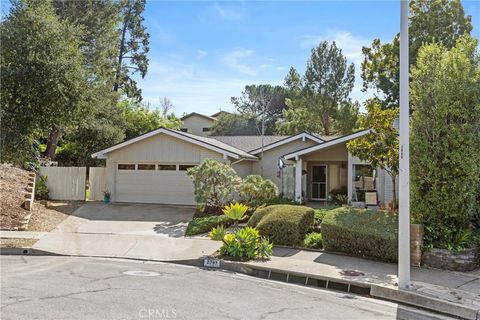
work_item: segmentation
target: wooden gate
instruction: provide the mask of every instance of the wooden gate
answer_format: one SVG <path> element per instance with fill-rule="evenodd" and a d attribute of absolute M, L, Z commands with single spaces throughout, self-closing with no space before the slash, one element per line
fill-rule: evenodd
<path fill-rule="evenodd" d="M 103 200 L 104 193 L 107 189 L 106 176 L 106 167 L 89 167 L 89 200 L 94 201 L 99 201 Z"/>
<path fill-rule="evenodd" d="M 40 167 L 39 175 L 43 176 L 47 176 L 47 186 L 49 190 L 49 198 L 53 200 L 85 200 L 86 167 Z"/>

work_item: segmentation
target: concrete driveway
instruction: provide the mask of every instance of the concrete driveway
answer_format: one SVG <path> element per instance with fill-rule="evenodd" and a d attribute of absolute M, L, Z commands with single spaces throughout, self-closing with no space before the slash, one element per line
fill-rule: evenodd
<path fill-rule="evenodd" d="M 191 207 L 172 206 L 148 204 L 106 204 L 98 202 L 87 202 L 85 205 L 78 209 L 75 213 L 60 224 L 53 232 L 72 233 L 111 234 L 148 235 L 152 235 L 172 237 L 183 237 L 189 220 L 191 219 L 194 213 L 195 209 Z"/>

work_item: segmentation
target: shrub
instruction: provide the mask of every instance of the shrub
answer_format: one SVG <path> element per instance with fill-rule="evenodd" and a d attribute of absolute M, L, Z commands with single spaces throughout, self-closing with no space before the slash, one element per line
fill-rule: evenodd
<path fill-rule="evenodd" d="M 307 232 L 308 232 L 312 229 L 314 221 L 314 213 L 313 209 L 303 206 L 281 205 L 274 205 L 257 210 L 252 216 L 249 222 L 250 226 L 256 225 L 261 235 L 269 238 L 276 244 L 293 246 L 301 244 Z"/>
<path fill-rule="evenodd" d="M 246 213 L 249 207 L 245 205 L 240 203 L 231 203 L 230 205 L 226 205 L 224 209 L 222 210 L 225 215 L 226 216 L 230 219 L 234 221 L 235 227 L 235 229 L 238 225 L 238 221 L 242 220 L 246 218 Z"/>
<path fill-rule="evenodd" d="M 274 198 L 273 198 L 265 202 L 265 205 L 269 206 L 272 205 L 282 204 L 297 205 L 301 205 L 301 204 L 292 199 L 287 198 L 279 196 Z"/>
<path fill-rule="evenodd" d="M 211 159 L 206 159 L 199 165 L 188 169 L 187 174 L 193 179 L 195 198 L 196 202 L 204 209 L 209 207 L 218 208 L 222 208 L 228 203 L 232 202 L 236 191 L 241 182 L 241 180 L 231 166 Z"/>
<path fill-rule="evenodd" d="M 217 227 L 212 228 L 209 234 L 210 239 L 212 240 L 219 241 L 223 240 L 226 234 L 226 230 L 224 226 L 222 225 L 220 225 Z"/>
<path fill-rule="evenodd" d="M 304 240 L 304 246 L 310 248 L 322 248 L 323 246 L 323 240 L 322 235 L 321 233 L 313 232 L 308 234 L 307 234 Z"/>
<path fill-rule="evenodd" d="M 340 206 L 347 203 L 348 199 L 347 192 L 348 194 L 347 187 L 339 187 L 341 188 L 332 189 L 330 192 L 331 199 L 333 203 Z"/>
<path fill-rule="evenodd" d="M 316 226 L 320 226 L 321 222 L 322 222 L 325 215 L 330 211 L 334 209 L 338 208 L 338 206 L 326 206 L 326 207 L 315 209 L 314 210 L 314 225 Z"/>
<path fill-rule="evenodd" d="M 259 175 L 248 175 L 242 182 L 239 189 L 240 198 L 241 202 L 245 203 L 252 207 L 256 207 L 263 204 L 268 201 L 277 197 L 278 193 L 278 188 L 272 181 L 268 179 L 264 179 Z"/>
<path fill-rule="evenodd" d="M 397 215 L 390 212 L 359 209 L 348 207 L 342 207 L 331 211 L 326 214 L 321 225 L 323 240 L 323 245 L 326 250 L 339 251 L 361 256 L 371 257 L 390 262 L 397 261 L 398 249 L 398 219 Z"/>
<path fill-rule="evenodd" d="M 197 218 L 193 218 L 188 224 L 186 232 L 186 236 L 190 236 L 203 233 L 209 232 L 213 227 L 217 227 L 221 225 L 228 225 L 230 221 L 224 214 L 219 216 L 212 216 Z"/>
<path fill-rule="evenodd" d="M 48 200 L 49 196 L 49 191 L 47 185 L 47 181 L 48 177 L 46 176 L 39 176 L 39 178 L 35 185 L 35 198 L 39 200 Z"/>
<path fill-rule="evenodd" d="M 220 249 L 220 254 L 235 259 L 244 259 L 265 258 L 269 257 L 272 253 L 272 245 L 266 238 L 261 238 L 259 232 L 255 228 L 247 227 L 237 231 L 235 234 L 228 234 L 224 237 L 222 246 Z"/>

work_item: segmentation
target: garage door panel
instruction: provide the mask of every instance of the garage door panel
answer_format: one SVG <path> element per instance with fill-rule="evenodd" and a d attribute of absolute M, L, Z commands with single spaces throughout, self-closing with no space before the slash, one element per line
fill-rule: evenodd
<path fill-rule="evenodd" d="M 185 171 L 136 171 L 118 170 L 116 180 L 116 201 L 121 202 L 155 203 L 174 204 L 183 204 L 194 205 L 194 189 L 192 181 L 187 175 Z"/>

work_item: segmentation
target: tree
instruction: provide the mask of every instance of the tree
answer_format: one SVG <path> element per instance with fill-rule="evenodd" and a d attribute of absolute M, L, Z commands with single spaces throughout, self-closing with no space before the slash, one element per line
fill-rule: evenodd
<path fill-rule="evenodd" d="M 354 64 L 348 64 L 346 58 L 333 41 L 332 45 L 325 41 L 311 51 L 311 56 L 307 64 L 307 68 L 303 80 L 294 68 L 291 68 L 285 80 L 285 85 L 287 89 L 287 98 L 286 103 L 289 109 L 284 111 L 283 119 L 277 122 L 277 131 L 287 134 L 293 134 L 303 130 L 329 135 L 335 132 L 334 123 L 340 106 L 351 102 L 348 97 L 353 88 L 354 80 Z M 344 110 L 337 122 L 345 120 L 345 110 Z M 344 125 L 336 125 L 344 130 Z"/>
<path fill-rule="evenodd" d="M 147 54 L 149 50 L 149 35 L 144 24 L 144 19 L 142 15 L 145 8 L 146 0 L 121 0 L 119 4 L 122 21 L 119 32 L 120 36 L 119 42 L 115 81 L 113 89 L 116 93 L 120 88 L 127 97 L 134 98 L 141 100 L 141 91 L 137 86 L 136 82 L 131 76 L 138 72 L 143 79 L 147 73 L 148 65 L 148 61 Z"/>
<path fill-rule="evenodd" d="M 382 110 L 380 102 L 376 99 L 370 99 L 365 104 L 367 112 L 365 116 L 360 118 L 360 127 L 367 128 L 374 130 L 372 132 L 348 142 L 347 149 L 355 156 L 363 161 L 367 161 L 375 168 L 380 168 L 386 171 L 390 175 L 393 188 L 393 203 L 395 208 L 397 204 L 396 187 L 396 178 L 399 172 L 399 156 L 398 152 L 399 148 L 398 130 L 393 127 L 394 120 L 399 116 L 398 108 Z"/>
<path fill-rule="evenodd" d="M 211 128 L 210 135 L 215 136 L 237 136 L 258 135 L 258 132 L 255 119 L 248 117 L 248 116 L 236 113 L 229 113 L 225 112 L 220 115 L 217 120 Z"/>
<path fill-rule="evenodd" d="M 412 214 L 415 219 L 425 225 L 425 244 L 443 248 L 460 245 L 456 239 L 463 234 L 471 218 L 480 206 L 477 197 L 480 184 L 480 60 L 476 49 L 479 43 L 467 35 L 457 40 L 456 46 L 450 49 L 440 44 L 432 44 L 422 47 L 419 52 L 416 66 L 412 69 L 411 98 L 413 112 L 412 117 L 411 185 L 412 189 L 411 194 Z"/>
<path fill-rule="evenodd" d="M 419 48 L 424 44 L 436 42 L 441 44 L 450 49 L 462 35 L 470 33 L 472 29 L 471 16 L 466 16 L 460 0 L 412 0 L 410 4 L 410 26 L 409 30 L 410 46 L 410 64 L 415 65 Z M 377 91 L 377 97 L 382 103 L 383 108 L 398 107 L 399 77 L 399 35 L 397 34 L 391 43 L 383 43 L 378 39 L 373 40 L 372 47 L 363 47 L 364 60 L 362 64 L 363 91 L 373 88 Z"/>
<path fill-rule="evenodd" d="M 360 118 L 359 107 L 360 109 L 360 104 L 356 101 L 353 103 L 349 101 L 341 104 L 337 110 L 334 118 L 333 127 L 335 132 L 339 134 L 344 135 L 351 134 L 358 127 L 358 123 Z"/>
<path fill-rule="evenodd" d="M 45 134 L 55 132 L 62 128 L 70 126 L 89 113 L 86 95 L 89 91 L 88 80 L 88 73 L 84 67 L 77 28 L 68 21 L 59 19 L 54 10 L 51 1 L 20 0 L 13 2 L 8 16 L 0 23 L 1 50 L 0 63 L 2 84 L 1 88 L 2 122 L 1 142 L 2 146 L 2 159 L 12 159 L 17 163 L 23 160 L 8 152 L 19 152 L 31 148 L 28 144 L 33 139 Z"/>
<path fill-rule="evenodd" d="M 160 108 L 162 117 L 167 118 L 167 117 L 171 111 L 172 109 L 173 111 L 174 106 L 170 99 L 168 97 L 164 97 L 160 99 L 160 105 L 159 110 Z"/>

